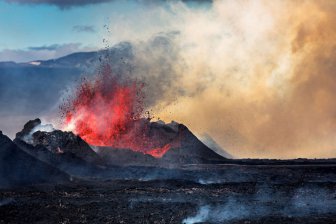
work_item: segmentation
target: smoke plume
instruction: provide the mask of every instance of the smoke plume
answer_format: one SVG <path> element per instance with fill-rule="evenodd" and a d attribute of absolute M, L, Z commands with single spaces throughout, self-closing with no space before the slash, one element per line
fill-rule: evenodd
<path fill-rule="evenodd" d="M 336 141 L 334 135 L 336 128 L 335 117 L 336 105 L 333 101 L 336 89 L 335 59 L 336 55 L 335 26 L 336 20 L 335 11 L 336 3 L 332 1 L 215 1 L 211 3 L 199 5 L 188 5 L 182 2 L 177 2 L 154 5 L 144 8 L 139 7 L 136 14 L 110 25 L 109 30 L 110 35 L 109 42 L 127 41 L 132 44 L 131 57 L 125 58 L 124 63 L 128 65 L 130 75 L 142 78 L 146 84 L 146 106 L 154 112 L 156 117 L 167 121 L 174 120 L 185 124 L 198 134 L 208 133 L 224 148 L 237 157 L 269 157 L 273 158 L 320 157 L 336 157 L 335 150 Z"/>

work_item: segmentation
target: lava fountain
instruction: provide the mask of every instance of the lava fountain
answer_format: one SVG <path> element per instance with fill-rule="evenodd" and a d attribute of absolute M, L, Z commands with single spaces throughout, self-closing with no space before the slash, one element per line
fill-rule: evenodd
<path fill-rule="evenodd" d="M 93 80 L 83 79 L 73 95 L 69 97 L 66 104 L 61 107 L 63 118 L 64 129 L 72 131 L 91 145 L 98 146 L 109 146 L 113 148 L 119 148 L 129 149 L 142 152 L 157 157 L 161 157 L 169 150 L 170 146 L 168 142 L 158 134 L 152 135 L 151 122 L 145 118 L 141 118 L 144 111 L 143 101 L 144 103 L 143 83 L 132 80 L 125 80 L 114 74 L 109 65 L 104 65 L 100 73 L 95 76 Z"/>

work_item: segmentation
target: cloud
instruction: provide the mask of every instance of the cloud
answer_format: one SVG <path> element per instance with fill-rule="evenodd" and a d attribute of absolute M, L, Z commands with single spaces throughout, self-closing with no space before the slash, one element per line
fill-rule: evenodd
<path fill-rule="evenodd" d="M 10 3 L 29 4 L 34 5 L 43 4 L 54 5 L 63 9 L 65 9 L 77 6 L 83 6 L 93 4 L 97 4 L 101 3 L 110 2 L 114 0 L 93 0 L 95 1 L 89 0 L 5 0 L 5 1 Z"/>
<path fill-rule="evenodd" d="M 28 47 L 28 50 L 37 51 L 41 51 L 45 50 L 48 51 L 53 51 L 61 48 L 65 46 L 63 46 L 58 44 L 55 44 L 51 45 L 47 45 L 35 47 Z M 78 46 L 78 44 L 74 44 L 77 46 Z"/>
<path fill-rule="evenodd" d="M 6 2 L 13 3 L 26 4 L 35 5 L 42 4 L 53 5 L 58 7 L 62 9 L 67 9 L 72 7 L 90 5 L 111 2 L 116 1 L 118 0 L 5 0 Z M 159 4 L 163 2 L 168 2 L 171 0 L 158 0 L 160 1 L 154 0 L 134 0 L 132 1 L 141 3 L 150 4 Z M 210 0 L 181 0 L 181 2 L 189 2 L 203 4 L 204 2 L 208 2 L 212 3 L 214 1 Z"/>
<path fill-rule="evenodd" d="M 79 43 L 68 43 L 66 44 L 56 44 L 40 46 L 29 47 L 26 49 L 5 49 L 0 52 L 0 61 L 5 61 L 26 62 L 36 60 L 45 60 L 57 58 L 76 52 L 81 51 L 87 51 L 96 50 L 95 48 L 89 47 L 84 47 Z"/>
<path fill-rule="evenodd" d="M 96 31 L 95 27 L 91 25 L 92 26 L 88 25 L 76 25 L 74 26 L 73 27 L 73 31 L 78 32 L 82 32 L 95 33 Z"/>

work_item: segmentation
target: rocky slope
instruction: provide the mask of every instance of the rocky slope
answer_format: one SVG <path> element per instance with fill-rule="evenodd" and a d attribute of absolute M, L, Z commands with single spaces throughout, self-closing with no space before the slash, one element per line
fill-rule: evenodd
<path fill-rule="evenodd" d="M 41 126 L 41 119 L 34 119 L 36 120 L 31 120 L 25 124 L 23 130 L 16 134 L 15 142 L 23 141 L 33 146 L 37 146 L 45 148 L 52 153 L 57 154 L 62 154 L 66 153 L 71 154 L 89 163 L 100 164 L 101 160 L 100 158 L 92 149 L 87 143 L 78 136 L 70 132 L 65 132 L 58 130 L 47 131 L 43 131 L 39 130 L 39 126 Z"/>
<path fill-rule="evenodd" d="M 133 136 L 130 146 L 138 145 L 144 151 L 138 151 L 131 148 L 123 147 L 117 148 L 112 146 L 100 147 L 90 146 L 82 139 L 71 132 L 65 132 L 58 130 L 53 130 L 45 131 L 45 125 L 42 125 L 40 119 L 35 119 L 26 123 L 21 131 L 17 133 L 14 142 L 26 152 L 41 160 L 57 167 L 69 173 L 79 173 L 77 172 L 70 172 L 74 169 L 82 169 L 87 167 L 107 165 L 130 166 L 134 165 L 139 166 L 163 166 L 206 163 L 221 163 L 225 161 L 225 158 L 217 154 L 197 139 L 186 126 L 174 122 L 167 124 L 161 121 L 155 122 L 151 122 L 147 119 L 141 119 L 134 122 L 134 127 L 130 132 L 134 132 L 126 138 L 121 138 L 119 145 L 126 145 L 129 140 L 129 136 Z M 97 153 L 92 149 L 93 147 Z"/>
<path fill-rule="evenodd" d="M 78 176 L 82 177 L 95 176 L 101 171 L 102 171 L 103 161 L 92 149 L 88 144 L 79 137 L 70 132 L 63 132 L 59 130 L 43 131 L 38 129 L 43 129 L 39 118 L 26 123 L 21 131 L 16 134 L 16 137 L 13 142 L 21 149 L 32 156 L 73 176 Z"/>
<path fill-rule="evenodd" d="M 151 122 L 144 119 L 138 122 L 141 122 L 141 131 L 135 131 L 139 133 L 134 141 L 131 145 L 138 143 L 139 145 L 143 144 L 144 151 L 134 151 L 130 150 L 110 147 L 98 147 L 98 152 L 109 164 L 140 165 L 160 165 L 164 166 L 189 164 L 210 163 L 221 163 L 227 160 L 226 159 L 213 151 L 204 144 L 184 125 L 174 122 L 166 124 L 161 121 L 157 122 Z"/>
<path fill-rule="evenodd" d="M 56 168 L 45 163 L 35 158 L 27 153 L 23 151 L 6 136 L 0 131 L 0 187 L 6 187 L 24 185 L 42 183 L 51 183 L 64 182 L 69 181 L 70 177 Z"/>

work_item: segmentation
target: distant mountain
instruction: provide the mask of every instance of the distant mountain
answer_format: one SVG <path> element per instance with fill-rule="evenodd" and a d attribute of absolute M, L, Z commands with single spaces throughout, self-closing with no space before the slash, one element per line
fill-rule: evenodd
<path fill-rule="evenodd" d="M 28 62 L 18 63 L 10 61 L 6 62 L 0 62 L 0 68 L 15 68 L 13 67 L 22 68 L 30 68 L 28 67 L 35 68 L 71 68 L 86 69 L 98 62 L 100 58 L 104 51 L 98 51 L 94 52 L 78 52 L 67 55 L 66 56 L 55 59 L 47 60 L 37 60 Z"/>
<path fill-rule="evenodd" d="M 20 65 L 12 61 L 3 61 L 5 62 L 0 62 L 0 68 L 3 67 L 14 67 Z"/>
<path fill-rule="evenodd" d="M 92 71 L 93 66 L 95 69 L 97 64 L 104 61 L 111 61 L 115 63 L 115 68 L 119 67 L 118 64 L 124 60 L 122 59 L 129 59 L 133 58 L 133 48 L 131 44 L 127 42 L 122 42 L 111 48 L 103 50 L 87 52 L 76 52 L 59 58 L 47 60 L 37 60 L 26 62 L 21 63 L 17 63 L 12 61 L 8 61 L 0 62 L 0 68 L 36 68 L 34 69 L 43 68 L 66 68 L 79 69 L 83 71 L 87 70 Z"/>
<path fill-rule="evenodd" d="M 79 53 L 75 53 L 56 59 L 49 60 L 43 61 L 35 61 L 39 63 L 38 66 L 53 67 L 71 67 L 80 68 L 84 69 L 97 63 L 102 52 L 77 52 Z M 32 64 L 31 62 L 27 64 Z"/>

